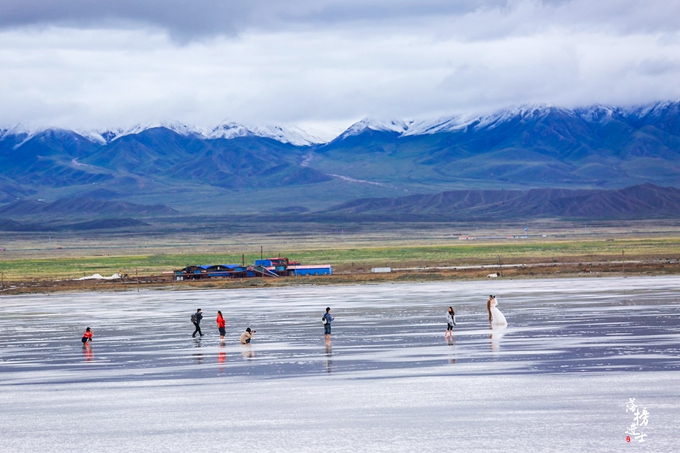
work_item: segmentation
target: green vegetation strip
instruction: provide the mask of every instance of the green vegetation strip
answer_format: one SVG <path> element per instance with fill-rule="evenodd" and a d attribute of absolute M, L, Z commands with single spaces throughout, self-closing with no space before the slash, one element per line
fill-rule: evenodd
<path fill-rule="evenodd" d="M 556 259 L 562 257 L 607 257 L 614 259 L 652 256 L 680 259 L 680 238 L 663 239 L 640 239 L 609 241 L 577 241 L 490 243 L 473 243 L 404 247 L 393 246 L 354 248 L 335 248 L 311 250 L 281 250 L 280 255 L 307 264 L 329 264 L 342 269 L 365 269 L 375 266 L 403 267 L 401 266 L 495 263 L 499 255 L 504 263 L 517 262 L 530 259 Z M 225 264 L 241 262 L 241 254 L 160 254 L 145 256 L 117 256 L 71 257 L 44 259 L 20 259 L 0 261 L 0 267 L 4 280 L 75 278 L 96 273 L 107 276 L 117 272 L 126 273 L 130 276 L 156 274 L 198 264 Z M 260 257 L 258 252 L 244 255 L 246 264 L 251 264 Z"/>

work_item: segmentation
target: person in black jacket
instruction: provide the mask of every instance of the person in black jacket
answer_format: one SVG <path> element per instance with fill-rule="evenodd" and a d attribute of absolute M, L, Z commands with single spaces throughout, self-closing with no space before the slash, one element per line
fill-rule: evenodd
<path fill-rule="evenodd" d="M 191 320 L 195 327 L 195 331 L 193 332 L 192 337 L 195 337 L 196 333 L 199 333 L 202 338 L 203 335 L 200 328 L 200 323 L 203 317 L 201 309 L 199 308 L 196 313 L 192 315 Z"/>

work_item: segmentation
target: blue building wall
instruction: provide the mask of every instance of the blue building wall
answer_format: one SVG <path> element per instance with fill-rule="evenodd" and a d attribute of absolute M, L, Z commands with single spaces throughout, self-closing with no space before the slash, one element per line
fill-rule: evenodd
<path fill-rule="evenodd" d="M 294 270 L 294 276 L 321 275 L 332 275 L 332 266 L 327 266 L 329 267 L 325 267 L 319 268 L 318 267 L 312 268 L 299 268 Z"/>

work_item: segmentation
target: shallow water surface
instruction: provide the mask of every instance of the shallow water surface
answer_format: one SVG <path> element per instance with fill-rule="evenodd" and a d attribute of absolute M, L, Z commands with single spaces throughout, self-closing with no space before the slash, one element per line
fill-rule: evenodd
<path fill-rule="evenodd" d="M 406 284 L 332 287 L 309 287 L 219 291 L 63 294 L 4 298 L 0 320 L 0 383 L 175 378 L 198 378 L 241 375 L 273 377 L 386 370 L 401 370 L 401 374 L 465 374 L 552 373 L 595 371 L 677 371 L 680 367 L 680 284 L 677 279 L 626 279 L 604 279 Z M 509 326 L 490 328 L 485 307 L 486 293 L 496 293 Z M 455 306 L 458 324 L 453 342 L 444 341 L 445 313 L 448 305 Z M 324 344 L 321 317 L 327 304 L 334 315 L 332 345 Z M 204 338 L 192 339 L 191 312 L 202 307 Z M 225 345 L 220 344 L 214 319 L 219 308 L 229 324 Z M 258 331 L 251 346 L 242 347 L 237 338 L 247 325 Z M 87 325 L 96 332 L 91 348 L 83 349 L 79 338 Z"/>
<path fill-rule="evenodd" d="M 187 451 L 195 448 L 260 451 L 502 451 L 674 451 L 679 444 L 680 397 L 677 388 L 680 365 L 680 277 L 493 281 L 251 289 L 220 291 L 161 291 L 43 295 L 0 298 L 0 451 Z M 634 397 L 651 413 L 644 442 L 625 442 L 625 432 L 632 419 L 625 406 Z M 495 294 L 509 325 L 504 328 L 490 328 L 485 305 L 488 294 Z M 332 307 L 335 318 L 331 345 L 324 344 L 321 317 L 326 306 Z M 458 324 L 453 343 L 444 339 L 447 306 L 456 308 Z M 199 306 L 204 312 L 203 339 L 192 339 L 190 315 Z M 220 309 L 227 322 L 227 340 L 221 346 L 214 319 Z M 240 346 L 237 338 L 246 326 L 257 330 L 252 346 Z M 96 332 L 91 348 L 83 348 L 79 338 L 87 325 Z"/>

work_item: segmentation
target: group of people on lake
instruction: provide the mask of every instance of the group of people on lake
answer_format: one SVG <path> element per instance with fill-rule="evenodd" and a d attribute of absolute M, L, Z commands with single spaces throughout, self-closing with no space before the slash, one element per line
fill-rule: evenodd
<path fill-rule="evenodd" d="M 491 325 L 502 326 L 507 324 L 505 317 L 497 307 L 498 303 L 494 295 L 490 295 L 487 304 L 488 318 Z M 324 327 L 324 339 L 327 345 L 331 343 L 331 324 L 335 319 L 331 314 L 331 308 L 327 307 L 325 313 L 322 317 L 322 323 Z M 447 326 L 445 333 L 445 338 L 453 341 L 453 327 L 457 326 L 456 321 L 456 314 L 454 308 L 449 306 L 446 314 Z M 204 335 L 201 330 L 200 324 L 203 318 L 202 310 L 199 307 L 196 312 L 191 315 L 191 321 L 195 328 L 191 336 L 195 338 L 197 333 L 201 337 Z M 216 321 L 220 337 L 220 341 L 223 345 L 226 333 L 226 322 L 221 311 L 217 310 Z M 248 327 L 242 333 L 239 340 L 242 345 L 250 344 L 256 331 Z M 93 330 L 88 326 L 81 340 L 85 348 L 88 347 L 93 337 Z"/>
<path fill-rule="evenodd" d="M 325 313 L 322 318 L 322 322 L 324 326 L 324 336 L 326 343 L 330 343 L 331 339 L 331 324 L 335 319 L 331 314 L 331 308 L 327 306 Z M 195 329 L 191 336 L 195 339 L 197 332 L 202 338 L 203 334 L 200 327 L 201 320 L 203 319 L 202 310 L 200 308 L 190 317 Z M 216 321 L 220 337 L 220 341 L 223 345 L 226 332 L 226 322 L 221 311 L 217 310 L 217 314 Z M 242 345 L 250 344 L 256 331 L 252 329 L 248 326 L 241 335 L 239 340 Z"/>
<path fill-rule="evenodd" d="M 204 335 L 201 330 L 200 325 L 201 321 L 203 318 L 202 309 L 198 308 L 196 312 L 191 315 L 191 321 L 194 325 L 195 329 L 192 334 L 192 338 L 195 338 L 197 333 L 202 337 Z M 221 342 L 223 345 L 226 332 L 226 322 L 220 310 L 218 310 L 216 320 Z M 251 329 L 250 327 L 247 327 L 240 337 L 240 343 L 245 345 L 250 343 L 256 331 Z"/>

